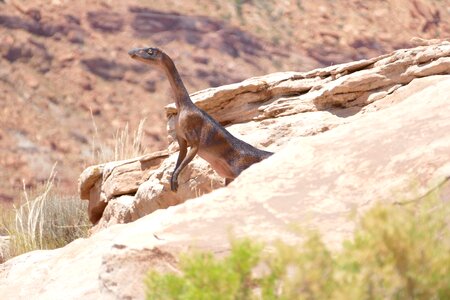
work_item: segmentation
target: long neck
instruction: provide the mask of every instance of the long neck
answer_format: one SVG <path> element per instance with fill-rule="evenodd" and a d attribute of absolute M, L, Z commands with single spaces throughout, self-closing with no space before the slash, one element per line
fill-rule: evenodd
<path fill-rule="evenodd" d="M 175 98 L 175 103 L 178 110 L 182 108 L 193 104 L 186 89 L 182 80 L 171 58 L 167 54 L 163 54 L 162 64 L 165 72 L 168 78 L 174 94 Z"/>

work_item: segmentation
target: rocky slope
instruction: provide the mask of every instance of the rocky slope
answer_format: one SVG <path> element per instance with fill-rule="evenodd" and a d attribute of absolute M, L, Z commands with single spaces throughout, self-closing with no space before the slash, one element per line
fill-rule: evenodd
<path fill-rule="evenodd" d="M 418 78 L 449 73 L 449 53 L 448 44 L 397 51 L 388 55 L 303 73 L 280 73 L 249 79 L 243 82 L 202 91 L 192 95 L 194 102 L 223 124 L 228 124 L 231 132 L 258 147 L 276 151 L 283 147 L 294 137 L 317 135 L 381 109 L 378 101 L 392 94 L 403 86 Z M 167 152 L 159 152 L 141 158 L 93 166 L 84 171 L 80 179 L 80 197 L 89 201 L 89 212 L 92 223 L 98 223 L 97 229 L 116 223 L 128 222 L 159 209 L 173 205 L 209 192 L 223 185 L 222 181 L 201 158 L 196 158 L 180 176 L 180 189 L 178 193 L 170 192 L 169 181 L 178 153 L 166 157 L 176 149 L 176 143 L 172 143 Z M 169 140 L 173 141 L 173 121 L 176 111 L 173 104 L 166 107 L 168 120 Z"/>
<path fill-rule="evenodd" d="M 145 1 L 139 0 L 116 2 L 105 0 L 84 1 L 46 0 L 29 1 L 7 0 L 0 2 L 0 166 L 0 201 L 13 201 L 22 189 L 22 178 L 30 187 L 46 179 L 54 162 L 58 162 L 58 179 L 64 192 L 75 192 L 77 177 L 84 167 L 98 161 L 93 155 L 102 149 L 107 154 L 111 152 L 114 133 L 128 122 L 135 129 L 140 119 L 147 118 L 144 136 L 144 144 L 149 152 L 167 147 L 163 106 L 170 102 L 171 95 L 162 74 L 131 61 L 126 53 L 131 46 L 158 45 L 173 56 L 190 91 L 237 82 L 247 78 L 282 70 L 302 71 L 352 60 L 373 57 L 392 50 L 412 45 L 411 37 L 435 38 L 448 37 L 450 33 L 450 13 L 446 1 L 414 0 L 394 0 L 363 3 L 359 0 L 343 1 L 209 1 Z"/>
<path fill-rule="evenodd" d="M 289 229 L 292 224 L 320 231 L 329 247 L 337 247 L 353 230 L 355 220 L 348 217 L 352 213 L 361 214 L 376 202 L 398 203 L 416 200 L 436 186 L 441 186 L 444 200 L 450 198 L 450 94 L 450 42 L 443 43 L 399 51 L 369 60 L 360 61 L 302 73 L 279 73 L 250 79 L 238 84 L 207 90 L 194 95 L 198 104 L 214 114 L 219 107 L 223 110 L 219 115 L 233 133 L 253 143 L 276 151 L 275 155 L 245 171 L 231 185 L 175 206 L 158 210 L 131 223 L 111 226 L 94 234 L 89 238 L 75 241 L 61 249 L 28 253 L 10 260 L 0 266 L 0 293 L 7 298 L 28 299 L 31 295 L 47 299 L 59 298 L 63 293 L 68 299 L 143 299 L 143 277 L 149 266 L 164 272 L 177 269 L 177 253 L 195 248 L 222 254 L 229 248 L 228 239 L 230 229 L 238 236 L 249 236 L 267 241 L 299 239 Z M 81 184 L 83 197 L 97 197 L 98 201 L 109 200 L 107 208 L 114 202 L 126 208 L 128 221 L 136 217 L 129 208 L 142 195 L 152 193 L 166 193 L 166 199 L 140 198 L 148 207 L 167 207 L 174 198 L 167 190 L 168 166 L 173 163 L 173 153 L 158 152 L 141 158 L 91 167 L 83 174 Z M 198 159 L 182 175 L 184 190 L 180 189 L 179 198 L 188 197 L 195 185 L 204 190 L 212 174 Z M 129 188 L 121 197 L 113 191 L 125 187 Z M 139 183 L 131 187 L 124 178 L 133 178 Z M 108 220 L 100 220 L 99 225 L 109 226 Z M 169 121 L 174 111 L 168 106 Z M 247 114 L 242 113 L 242 105 L 248 108 Z M 235 119 L 242 123 L 231 125 Z"/>

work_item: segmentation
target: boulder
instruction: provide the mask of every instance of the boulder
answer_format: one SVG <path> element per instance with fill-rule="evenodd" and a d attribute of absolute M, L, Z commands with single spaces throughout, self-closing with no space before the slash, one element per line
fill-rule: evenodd
<path fill-rule="evenodd" d="M 90 221 L 95 224 L 99 221 L 108 202 L 112 198 L 135 193 L 140 185 L 145 182 L 160 164 L 163 159 L 168 157 L 168 151 L 158 151 L 138 158 L 113 162 L 92 166 L 84 170 L 79 178 L 79 191 L 81 199 L 89 200 L 88 212 Z"/>

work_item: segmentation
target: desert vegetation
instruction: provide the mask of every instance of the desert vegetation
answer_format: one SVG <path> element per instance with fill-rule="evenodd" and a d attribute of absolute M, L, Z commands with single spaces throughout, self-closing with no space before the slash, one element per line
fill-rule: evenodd
<path fill-rule="evenodd" d="M 0 235 L 9 237 L 9 250 L 0 254 L 3 260 L 34 250 L 60 248 L 78 238 L 87 237 L 90 225 L 87 212 L 87 202 L 81 201 L 77 195 L 63 195 L 57 185 L 57 175 L 55 169 L 55 164 L 46 182 L 31 190 L 24 185 L 21 200 L 11 208 L 3 207 L 0 214 Z M 136 130 L 131 130 L 127 124 L 122 128 L 117 130 L 113 136 L 113 147 L 101 139 L 94 118 L 92 117 L 93 126 L 95 133 L 92 139 L 92 163 L 96 164 L 104 162 L 121 160 L 143 155 L 146 149 L 142 145 L 143 130 L 146 119 L 141 120 Z"/>
<path fill-rule="evenodd" d="M 147 299 L 450 299 L 450 228 L 449 219 L 450 205 L 432 195 L 420 203 L 406 206 L 378 205 L 370 210 L 360 220 L 352 238 L 342 244 L 342 249 L 338 251 L 329 251 L 318 234 L 310 233 L 302 244 L 292 245 L 280 242 L 270 246 L 246 239 L 232 241 L 230 254 L 222 259 L 215 258 L 212 253 L 194 253 L 186 254 L 180 258 L 180 274 L 160 274 L 151 270 L 146 279 Z"/>
<path fill-rule="evenodd" d="M 0 234 L 8 236 L 10 241 L 9 249 L 2 255 L 4 260 L 30 251 L 42 249 L 52 249 L 64 246 L 77 238 L 86 237 L 90 226 L 87 215 L 87 202 L 82 201 L 76 196 L 66 196 L 56 192 L 56 174 L 54 168 L 45 183 L 33 190 L 28 190 L 24 187 L 22 199 L 11 209 L 2 210 L 0 217 Z"/>
<path fill-rule="evenodd" d="M 147 150 L 143 143 L 143 138 L 146 119 L 141 119 L 136 129 L 134 130 L 130 129 L 129 125 L 127 122 L 124 127 L 117 129 L 115 133 L 112 137 L 112 146 L 102 139 L 93 115 L 91 111 L 91 117 L 94 129 L 94 133 L 91 144 L 92 146 L 92 163 L 96 164 L 127 159 L 144 155 Z"/>

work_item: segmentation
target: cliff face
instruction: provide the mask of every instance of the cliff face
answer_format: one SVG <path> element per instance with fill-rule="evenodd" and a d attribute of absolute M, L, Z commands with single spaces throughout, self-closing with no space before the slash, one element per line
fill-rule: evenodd
<path fill-rule="evenodd" d="M 0 294 L 6 298 L 26 299 L 31 297 L 85 299 L 143 299 L 143 276 L 150 266 L 163 272 L 177 267 L 177 253 L 194 248 L 222 253 L 228 249 L 228 235 L 230 227 L 236 236 L 249 236 L 270 242 L 280 238 L 286 241 L 297 239 L 289 230 L 289 224 L 297 224 L 303 227 L 320 231 L 329 247 L 336 247 L 352 232 L 354 225 L 349 213 L 360 214 L 379 200 L 389 203 L 415 200 L 435 186 L 441 186 L 444 198 L 449 198 L 450 158 L 450 42 L 442 43 L 399 51 L 376 58 L 300 73 L 279 73 L 246 80 L 240 83 L 202 91 L 193 95 L 196 103 L 224 123 L 232 133 L 253 144 L 276 152 L 272 157 L 247 169 L 230 186 L 221 188 L 222 182 L 202 160 L 196 159 L 180 177 L 180 191 L 176 195 L 169 191 L 168 181 L 176 156 L 173 145 L 165 152 L 157 152 L 141 158 L 89 167 L 80 179 L 81 195 L 91 202 L 91 215 L 97 223 L 97 232 L 87 239 L 81 239 L 57 250 L 32 252 L 10 260 L 0 266 Z M 170 105 L 167 109 L 170 134 L 171 118 L 175 112 Z M 137 220 L 128 224 L 110 225 Z"/>
<path fill-rule="evenodd" d="M 189 90 L 193 91 L 238 82 L 247 78 L 284 70 L 306 71 L 319 67 L 373 57 L 399 49 L 413 46 L 412 37 L 433 38 L 447 38 L 450 32 L 450 12 L 446 1 L 422 0 L 396 0 L 363 2 L 359 0 L 331 1 L 327 0 L 305 1 L 212 1 L 208 0 L 182 1 L 177 0 L 155 1 L 132 0 L 119 2 L 107 0 L 75 1 L 55 0 L 0 0 L 0 169 L 5 171 L 0 173 L 0 201 L 15 201 L 22 188 L 23 178 L 29 187 L 46 180 L 54 163 L 58 162 L 57 171 L 61 189 L 69 193 L 76 193 L 76 179 L 83 168 L 95 162 L 94 156 L 101 148 L 110 153 L 114 146 L 113 135 L 128 122 L 131 128 L 136 128 L 141 119 L 147 118 L 143 141 L 149 152 L 166 148 L 164 108 L 171 100 L 171 95 L 162 73 L 131 61 L 126 53 L 131 47 L 149 45 L 161 47 L 174 58 Z"/>

